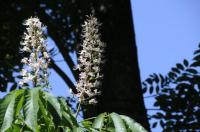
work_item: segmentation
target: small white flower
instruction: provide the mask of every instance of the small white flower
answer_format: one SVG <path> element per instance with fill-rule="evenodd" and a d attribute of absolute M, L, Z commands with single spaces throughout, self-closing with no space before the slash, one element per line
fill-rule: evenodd
<path fill-rule="evenodd" d="M 98 103 L 97 100 L 93 99 L 91 99 L 90 101 L 89 99 L 89 104 L 94 104 Z"/>
<path fill-rule="evenodd" d="M 44 58 L 49 58 L 49 56 L 47 52 L 43 52 Z"/>
<path fill-rule="evenodd" d="M 71 88 L 69 88 L 69 93 L 72 94 L 73 94 L 73 92 Z"/>
<path fill-rule="evenodd" d="M 24 57 L 21 61 L 22 63 L 27 64 L 28 62 L 28 58 Z"/>
<path fill-rule="evenodd" d="M 27 74 L 27 70 L 23 69 L 22 68 L 22 73 L 21 71 L 22 76 L 26 76 Z"/>
<path fill-rule="evenodd" d="M 40 64 L 38 63 L 30 63 L 29 66 L 33 68 L 38 69 L 40 68 Z"/>
<path fill-rule="evenodd" d="M 25 85 L 24 84 L 24 82 L 23 81 L 19 81 L 19 83 L 17 83 L 21 86 Z"/>
<path fill-rule="evenodd" d="M 26 52 L 31 52 L 31 49 L 29 47 L 25 46 L 21 49 L 21 51 Z"/>

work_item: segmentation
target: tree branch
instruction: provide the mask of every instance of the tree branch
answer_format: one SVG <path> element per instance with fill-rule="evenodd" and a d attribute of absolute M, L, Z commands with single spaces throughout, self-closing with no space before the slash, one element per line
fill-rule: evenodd
<path fill-rule="evenodd" d="M 65 61 L 68 65 L 72 73 L 73 74 L 76 81 L 78 80 L 78 73 L 74 70 L 72 69 L 75 68 L 75 65 L 72 59 L 69 55 L 69 52 L 65 45 L 66 44 L 62 41 L 61 40 L 59 34 L 55 31 L 59 31 L 60 30 L 56 22 L 53 22 L 53 19 L 46 14 L 45 11 L 41 11 L 40 10 L 39 15 L 43 17 L 40 18 L 44 18 L 42 19 L 47 20 L 43 22 L 47 25 L 48 29 L 49 36 L 51 36 L 51 38 L 55 41 L 57 48 L 58 46 L 59 51 L 62 55 Z"/>
<path fill-rule="evenodd" d="M 144 96 L 144 99 L 155 97 L 159 96 L 159 94 L 155 94 L 157 95 Z"/>
<path fill-rule="evenodd" d="M 163 111 L 160 109 L 148 108 L 146 108 L 147 110 L 158 111 Z"/>
<path fill-rule="evenodd" d="M 64 81 L 68 86 L 71 90 L 72 88 L 73 93 L 76 94 L 77 92 L 75 85 L 73 83 L 69 77 L 56 65 L 53 59 L 51 59 L 51 63 L 50 64 L 52 65 L 50 65 L 59 75 Z"/>

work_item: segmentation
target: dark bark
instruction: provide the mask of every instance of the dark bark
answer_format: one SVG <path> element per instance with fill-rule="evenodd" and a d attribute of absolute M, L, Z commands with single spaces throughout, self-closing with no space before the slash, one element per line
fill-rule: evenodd
<path fill-rule="evenodd" d="M 103 15 L 95 14 L 101 19 L 99 20 L 103 23 L 102 28 L 102 36 L 103 40 L 107 43 L 106 56 L 107 61 L 105 65 L 104 71 L 103 92 L 100 98 L 100 103 L 96 106 L 90 106 L 88 109 L 88 106 L 84 114 L 85 117 L 91 117 L 103 112 L 112 112 L 114 111 L 120 114 L 128 115 L 140 123 L 147 129 L 150 131 L 150 127 L 148 122 L 147 115 L 144 103 L 142 91 L 141 86 L 140 75 L 138 65 L 137 50 L 134 31 L 132 19 L 130 1 L 128 0 L 123 0 L 113 1 L 109 0 L 112 7 L 109 11 L 109 7 L 107 13 Z"/>

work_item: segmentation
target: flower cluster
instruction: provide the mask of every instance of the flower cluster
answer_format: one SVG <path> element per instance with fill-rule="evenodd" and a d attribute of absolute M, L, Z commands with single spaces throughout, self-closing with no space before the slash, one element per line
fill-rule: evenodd
<path fill-rule="evenodd" d="M 93 16 L 89 16 L 82 27 L 83 27 L 83 33 L 82 35 L 83 39 L 82 50 L 80 51 L 78 60 L 79 62 L 77 68 L 80 72 L 79 78 L 80 78 L 77 84 L 77 89 L 78 93 L 77 95 L 79 99 L 79 102 L 83 104 L 96 104 L 97 102 L 97 98 L 101 91 L 100 89 L 102 84 L 102 79 L 103 75 L 101 73 L 102 70 L 101 67 L 104 62 L 103 58 L 103 54 L 105 46 L 105 43 L 101 42 L 100 37 L 100 35 L 98 29 L 100 25 L 97 20 L 97 18 L 92 15 Z"/>
<path fill-rule="evenodd" d="M 48 52 L 47 53 L 47 48 L 45 36 L 44 37 L 43 31 L 45 27 L 40 21 L 38 18 L 34 17 L 35 18 L 30 18 L 27 20 L 26 20 L 24 24 L 26 27 L 27 32 L 24 33 L 23 42 L 21 42 L 22 49 L 21 47 L 20 51 L 29 55 L 28 57 L 24 57 L 21 61 L 24 65 L 24 69 L 22 69 L 21 73 L 23 78 L 22 79 L 19 83 L 19 85 L 24 86 L 24 84 L 27 84 L 32 82 L 33 86 L 44 85 L 48 83 L 48 70 L 47 72 L 49 61 L 50 63 L 50 58 Z"/>

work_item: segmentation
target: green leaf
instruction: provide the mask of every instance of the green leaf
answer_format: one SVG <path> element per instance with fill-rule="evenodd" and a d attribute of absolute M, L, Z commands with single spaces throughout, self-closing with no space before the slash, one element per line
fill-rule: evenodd
<path fill-rule="evenodd" d="M 189 63 L 185 58 L 183 62 L 186 67 L 188 67 Z"/>
<path fill-rule="evenodd" d="M 17 87 L 17 83 L 14 83 L 10 89 L 10 91 L 12 91 L 16 89 Z"/>
<path fill-rule="evenodd" d="M 152 128 L 155 128 L 157 126 L 157 122 L 154 122 L 152 126 Z"/>
<path fill-rule="evenodd" d="M 132 131 L 130 132 L 147 132 L 140 124 L 136 122 L 132 119 L 129 117 L 124 115 L 120 115 L 120 116 L 124 121 L 127 125 L 129 129 L 130 130 Z"/>
<path fill-rule="evenodd" d="M 55 126 L 58 126 L 60 124 L 62 117 L 61 108 L 60 103 L 59 103 L 57 98 L 50 93 L 46 92 L 43 92 L 44 97 L 47 102 L 47 108 L 49 112 L 50 112 L 53 117 L 53 119 Z"/>
<path fill-rule="evenodd" d="M 147 87 L 143 87 L 142 90 L 142 92 L 143 94 L 147 92 Z"/>
<path fill-rule="evenodd" d="M 10 128 L 14 119 L 15 109 L 14 110 L 16 100 L 15 100 L 17 96 L 18 96 L 24 91 L 22 90 L 16 90 L 11 92 L 2 99 L 0 101 L 0 107 L 1 105 L 0 110 L 0 131 L 3 132 L 7 130 L 9 128 Z"/>
<path fill-rule="evenodd" d="M 194 54 L 196 54 L 200 53 L 200 49 L 196 50 L 195 49 Z"/>
<path fill-rule="evenodd" d="M 193 67 L 197 67 L 200 66 L 200 61 L 196 61 L 194 62 L 189 66 Z"/>
<path fill-rule="evenodd" d="M 71 126 L 72 129 L 73 126 L 77 126 L 78 127 L 79 126 L 77 122 L 77 121 L 73 115 L 73 113 L 71 111 L 64 98 L 60 98 L 59 101 L 61 106 L 62 114 L 62 118 L 66 120 Z"/>
<path fill-rule="evenodd" d="M 154 89 L 152 85 L 149 89 L 149 93 L 152 94 L 153 93 L 153 89 Z"/>
<path fill-rule="evenodd" d="M 186 71 L 192 73 L 193 74 L 197 74 L 199 72 L 197 70 L 192 68 L 188 68 L 187 70 L 186 68 Z"/>
<path fill-rule="evenodd" d="M 61 118 L 61 109 L 60 104 L 55 96 L 54 97 L 51 93 L 45 92 L 44 91 L 45 97 L 46 98 L 48 103 L 55 109 L 60 118 Z"/>
<path fill-rule="evenodd" d="M 92 125 L 93 128 L 97 128 L 101 130 L 102 126 L 103 128 L 104 122 L 104 118 L 106 114 L 107 113 L 103 113 L 99 115 L 98 115 L 94 121 Z"/>
<path fill-rule="evenodd" d="M 145 80 L 147 83 L 152 84 L 153 83 L 151 79 L 152 78 L 149 78 Z"/>
<path fill-rule="evenodd" d="M 165 124 L 162 119 L 161 121 L 160 119 L 160 125 L 163 129 L 165 125 Z"/>
<path fill-rule="evenodd" d="M 180 74 L 180 71 L 176 68 L 172 68 L 172 71 L 177 73 Z"/>
<path fill-rule="evenodd" d="M 41 97 L 39 100 L 39 113 L 38 117 L 39 115 L 39 119 L 43 125 L 44 124 L 46 125 L 44 127 L 40 125 L 41 129 L 43 130 L 44 129 L 50 131 L 54 131 L 55 128 L 52 117 L 49 113 L 47 108 L 46 110 L 46 104 L 44 103 L 46 103 L 44 99 L 43 101 Z"/>
<path fill-rule="evenodd" d="M 193 87 L 193 86 L 187 83 L 180 83 L 178 84 L 177 84 L 176 88 L 181 88 L 181 89 L 185 88 L 189 88 L 192 89 Z"/>
<path fill-rule="evenodd" d="M 74 127 L 72 126 L 77 126 L 79 125 L 74 125 L 71 119 L 70 115 L 65 112 L 61 113 L 63 114 L 62 123 L 63 126 L 68 127 L 72 129 Z"/>
<path fill-rule="evenodd" d="M 194 57 L 193 60 L 199 61 L 200 59 L 200 55 L 198 55 Z"/>
<path fill-rule="evenodd" d="M 117 115 L 119 114 L 113 112 L 113 113 L 110 114 L 111 117 L 115 127 L 115 132 L 127 132 L 125 125 L 123 121 L 120 116 L 121 115 Z"/>
<path fill-rule="evenodd" d="M 178 63 L 176 65 L 178 69 L 184 70 L 184 66 L 182 64 Z"/>
<path fill-rule="evenodd" d="M 6 132 L 20 132 L 20 126 L 18 125 L 12 124 L 12 125 L 8 130 L 7 128 Z"/>
<path fill-rule="evenodd" d="M 159 83 L 159 79 L 158 75 L 154 73 L 153 76 L 154 74 L 154 81 L 157 83 Z"/>
<path fill-rule="evenodd" d="M 92 121 L 86 119 L 82 121 L 81 120 L 81 124 L 84 128 L 93 129 L 92 126 Z"/>
<path fill-rule="evenodd" d="M 181 76 L 177 78 L 176 81 L 176 82 L 189 81 L 193 78 L 186 76 Z"/>
<path fill-rule="evenodd" d="M 15 117 L 18 117 L 20 114 L 20 112 L 24 104 L 24 91 L 21 95 L 16 98 L 15 109 Z"/>
<path fill-rule="evenodd" d="M 62 107 L 63 109 L 64 107 L 64 110 L 72 114 L 73 114 L 71 111 L 70 107 L 68 106 L 64 98 L 62 97 L 58 99 L 60 100 L 59 101 Z"/>
<path fill-rule="evenodd" d="M 73 132 L 86 132 L 88 131 L 84 128 L 78 127 L 74 127 L 72 131 Z"/>
<path fill-rule="evenodd" d="M 39 103 L 38 105 L 39 97 L 39 89 L 37 88 L 33 88 L 35 89 L 28 89 L 26 90 L 25 99 L 25 104 L 24 108 L 25 116 L 25 122 L 28 127 L 35 132 L 36 131 L 38 130 L 37 120 L 37 116 L 39 108 Z"/>
<path fill-rule="evenodd" d="M 173 72 L 169 72 L 168 75 L 171 79 L 173 79 L 178 76 Z"/>
<path fill-rule="evenodd" d="M 156 88 L 156 92 L 158 95 L 160 88 L 157 84 Z"/>

